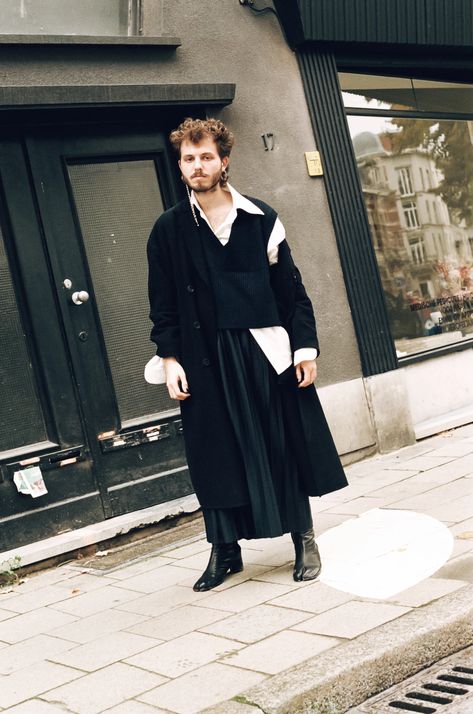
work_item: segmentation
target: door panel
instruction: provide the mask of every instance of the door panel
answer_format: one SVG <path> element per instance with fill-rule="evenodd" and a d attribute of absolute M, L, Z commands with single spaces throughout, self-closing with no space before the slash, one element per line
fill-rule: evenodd
<path fill-rule="evenodd" d="M 161 212 L 176 200 L 163 136 L 157 132 L 132 135 L 108 128 L 106 134 L 93 136 L 65 135 L 60 139 L 39 134 L 29 137 L 27 144 L 43 227 L 48 245 L 59 300 L 89 446 L 100 485 L 112 515 L 171 499 L 192 492 L 185 460 L 179 411 L 163 386 L 148 385 L 143 378 L 144 365 L 154 352 L 148 337 L 151 325 L 148 318 L 146 244 L 152 225 Z M 86 291 L 91 298 L 77 305 L 72 299 L 74 291 Z M 70 288 L 64 289 L 64 279 L 70 280 Z"/>
<path fill-rule="evenodd" d="M 132 160 L 68 165 L 68 174 L 92 282 L 121 422 L 145 417 L 173 407 L 163 386 L 151 390 L 143 379 L 143 366 L 153 353 L 148 338 L 151 325 L 148 318 L 146 244 L 150 228 L 164 208 L 154 160 Z"/>
<path fill-rule="evenodd" d="M 49 259 L 39 223 L 25 155 L 18 139 L 6 140 L 5 135 L 0 143 L 0 210 L 2 231 L 0 296 L 2 309 L 0 367 L 0 550 L 4 550 L 104 519 L 106 490 L 102 492 L 95 477 L 81 417 L 81 411 L 56 299 L 56 290 L 49 266 Z M 18 493 L 13 481 L 14 472 L 26 466 L 24 461 L 34 463 L 41 468 L 48 491 L 46 495 L 36 499 Z"/>
<path fill-rule="evenodd" d="M 2 313 L 0 328 L 1 359 L 0 366 L 0 426 L 1 452 L 48 440 L 47 433 L 26 338 L 25 330 L 22 324 L 16 297 L 2 229 L 0 225 L 0 302 Z"/>

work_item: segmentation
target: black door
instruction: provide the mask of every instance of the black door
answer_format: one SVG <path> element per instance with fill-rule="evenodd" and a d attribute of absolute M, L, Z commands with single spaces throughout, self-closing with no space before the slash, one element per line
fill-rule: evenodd
<path fill-rule="evenodd" d="M 9 303 L 16 320 L 16 342 L 6 333 L 2 336 L 9 344 L 7 359 L 2 355 L 2 371 L 6 376 L 1 395 L 8 394 L 8 383 L 12 383 L 14 401 L 0 418 L 2 433 L 1 533 L 5 533 L 4 547 L 36 540 L 58 532 L 179 497 L 191 491 L 183 449 L 179 412 L 164 386 L 149 386 L 143 379 L 143 366 L 152 355 L 146 288 L 147 271 L 145 250 L 148 234 L 158 215 L 176 199 L 164 137 L 158 132 L 129 132 L 108 127 L 106 132 L 46 131 L 3 143 L 0 171 L 3 188 L 3 225 L 6 249 L 3 264 L 9 277 Z M 42 470 L 48 494 L 36 499 L 18 494 L 12 482 L 13 473 L 27 461 L 35 461 Z M 16 399 L 20 385 L 24 393 L 21 400 Z M 21 427 L 13 427 L 12 413 Z M 16 382 L 7 375 L 16 370 Z"/>

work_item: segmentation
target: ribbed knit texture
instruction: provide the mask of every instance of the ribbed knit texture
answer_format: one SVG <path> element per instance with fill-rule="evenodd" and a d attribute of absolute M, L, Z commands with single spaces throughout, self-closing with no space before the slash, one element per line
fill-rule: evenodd
<path fill-rule="evenodd" d="M 239 210 L 226 246 L 222 245 L 205 221 L 201 221 L 199 229 L 203 247 L 206 257 L 215 298 L 217 315 L 217 327 L 222 328 L 258 328 L 279 325 L 280 319 L 269 278 L 269 267 L 267 255 L 268 229 L 270 225 L 262 216 L 249 214 Z"/>

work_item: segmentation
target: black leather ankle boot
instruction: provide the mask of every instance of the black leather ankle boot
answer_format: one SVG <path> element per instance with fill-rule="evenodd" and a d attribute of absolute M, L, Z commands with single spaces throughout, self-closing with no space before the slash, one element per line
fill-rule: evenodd
<path fill-rule="evenodd" d="M 193 587 L 193 591 L 205 591 L 214 588 L 223 582 L 228 572 L 233 573 L 241 572 L 243 569 L 243 564 L 241 554 L 241 549 L 238 542 L 213 544 L 209 561 L 206 570 L 196 582 Z"/>
<path fill-rule="evenodd" d="M 295 581 L 305 581 L 314 579 L 321 573 L 321 561 L 318 547 L 314 539 L 314 532 L 312 528 L 302 533 L 290 533 L 295 547 L 295 563 L 293 573 L 293 577 Z"/>

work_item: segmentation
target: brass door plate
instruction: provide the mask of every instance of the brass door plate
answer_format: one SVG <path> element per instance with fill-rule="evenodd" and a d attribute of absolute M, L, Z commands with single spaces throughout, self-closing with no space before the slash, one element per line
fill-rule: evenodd
<path fill-rule="evenodd" d="M 309 176 L 319 176 L 323 175 L 323 170 L 320 157 L 320 153 L 317 151 L 310 151 L 305 153 L 306 162 Z"/>

